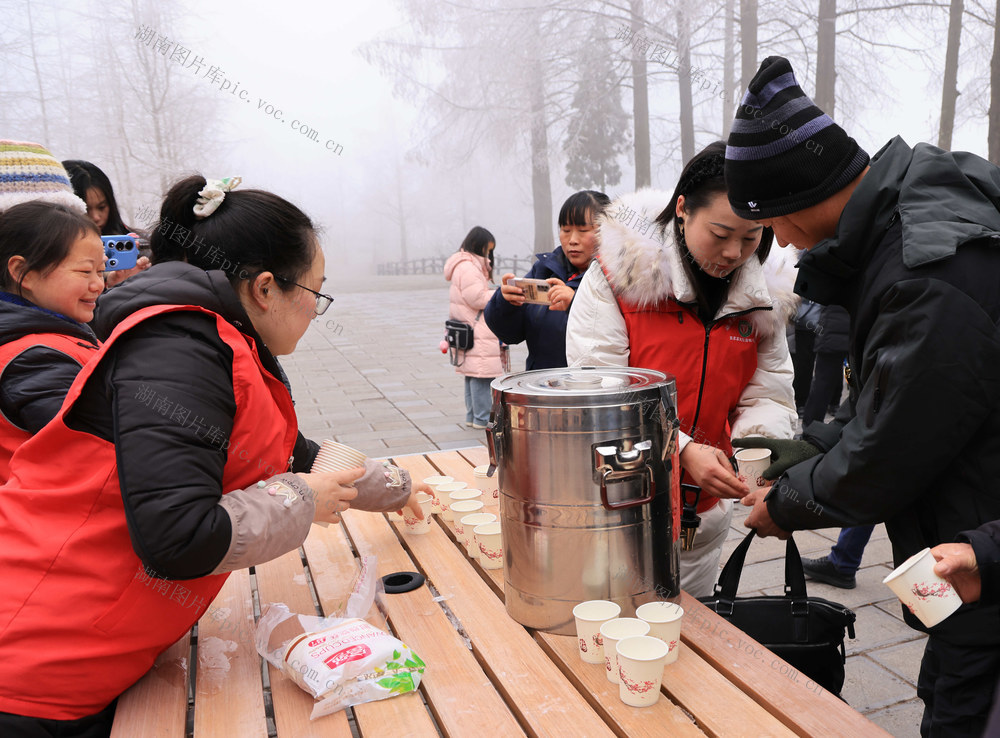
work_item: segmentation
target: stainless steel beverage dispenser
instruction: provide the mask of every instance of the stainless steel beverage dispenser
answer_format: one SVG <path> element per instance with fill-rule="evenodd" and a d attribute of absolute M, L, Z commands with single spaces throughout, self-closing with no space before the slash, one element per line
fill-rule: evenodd
<path fill-rule="evenodd" d="M 504 554 L 505 601 L 509 615 L 526 626 L 561 634 L 574 634 L 573 606 L 588 599 L 608 599 L 621 604 L 623 616 L 633 615 L 636 606 L 652 600 L 679 597 L 679 525 L 680 503 L 675 382 L 673 378 L 654 370 L 620 367 L 574 367 L 531 371 L 502 376 L 492 382 L 493 406 L 488 432 L 491 464 L 498 469 Z"/>

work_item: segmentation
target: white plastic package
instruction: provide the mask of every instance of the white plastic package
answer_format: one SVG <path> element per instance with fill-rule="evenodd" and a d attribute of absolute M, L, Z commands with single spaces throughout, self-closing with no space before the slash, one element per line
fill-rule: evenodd
<path fill-rule="evenodd" d="M 374 557 L 363 557 L 361 570 L 350 598 L 338 617 L 321 617 L 291 613 L 283 602 L 266 605 L 256 626 L 255 639 L 257 651 L 274 666 L 282 671 L 317 700 L 311 715 L 312 720 L 348 707 L 415 691 L 426 666 L 420 657 L 401 641 L 361 619 L 369 611 L 374 600 L 376 587 Z"/>

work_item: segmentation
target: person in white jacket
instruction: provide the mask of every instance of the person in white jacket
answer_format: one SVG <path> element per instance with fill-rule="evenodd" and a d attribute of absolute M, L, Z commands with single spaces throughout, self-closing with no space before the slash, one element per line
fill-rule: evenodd
<path fill-rule="evenodd" d="M 789 285 L 773 298 L 763 269 L 772 237 L 760 224 L 737 217 L 728 204 L 723 176 L 725 143 L 720 141 L 708 146 L 687 164 L 672 196 L 649 188 L 618 199 L 599 220 L 600 242 L 595 260 L 582 281 L 569 316 L 566 347 L 568 365 L 616 365 L 654 369 L 674 376 L 677 385 L 682 481 L 702 488 L 697 510 L 702 520 L 692 549 L 681 553 L 681 587 L 694 597 L 709 596 L 718 573 L 721 551 L 732 515 L 732 500 L 744 496 L 749 488 L 735 473 L 731 460 L 733 438 L 754 435 L 791 439 L 795 415 L 791 363 L 784 329 L 794 305 L 789 268 L 773 269 Z"/>

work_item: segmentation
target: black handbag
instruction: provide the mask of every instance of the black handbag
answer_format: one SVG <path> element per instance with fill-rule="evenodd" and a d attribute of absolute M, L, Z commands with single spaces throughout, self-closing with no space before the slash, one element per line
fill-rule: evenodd
<path fill-rule="evenodd" d="M 446 341 L 448 345 L 449 357 L 452 365 L 459 366 L 464 362 L 464 356 L 460 362 L 458 351 L 466 351 L 472 348 L 474 344 L 474 328 L 483 312 L 479 311 L 475 322 L 471 325 L 463 321 L 452 319 L 446 320 Z"/>
<path fill-rule="evenodd" d="M 808 597 L 800 556 L 792 537 L 787 540 L 785 562 L 785 596 L 736 597 L 746 554 L 756 533 L 751 530 L 742 543 L 735 549 L 722 571 L 713 596 L 699 599 L 702 603 L 783 659 L 810 679 L 838 696 L 844 684 L 846 655 L 844 646 L 845 628 L 850 638 L 854 638 L 855 612 L 841 605 L 818 597 Z"/>

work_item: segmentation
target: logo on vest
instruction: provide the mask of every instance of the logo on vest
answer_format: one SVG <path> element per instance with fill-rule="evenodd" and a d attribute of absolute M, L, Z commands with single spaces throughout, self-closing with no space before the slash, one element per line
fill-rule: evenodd
<path fill-rule="evenodd" d="M 737 325 L 738 331 L 741 337 L 746 338 L 750 336 L 752 332 L 752 325 L 749 319 L 745 318 L 740 318 Z"/>

